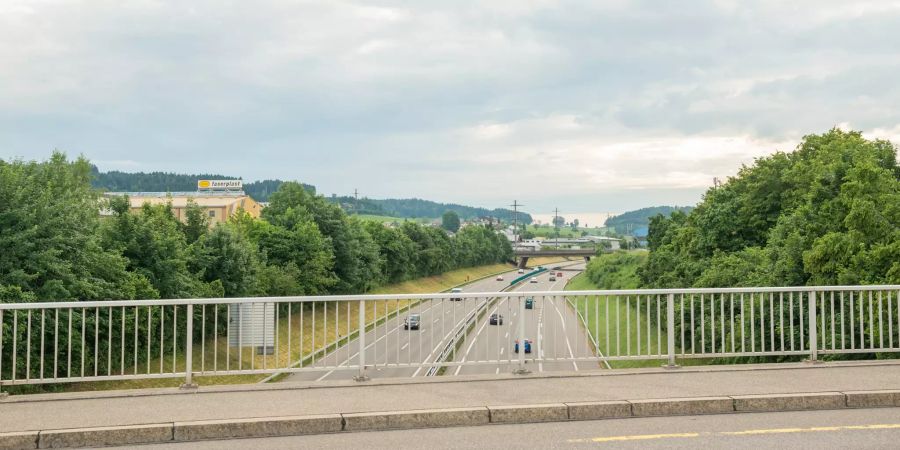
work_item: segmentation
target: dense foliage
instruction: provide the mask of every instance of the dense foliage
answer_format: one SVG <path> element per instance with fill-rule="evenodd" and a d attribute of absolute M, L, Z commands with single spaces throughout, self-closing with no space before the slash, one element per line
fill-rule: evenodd
<path fill-rule="evenodd" d="M 887 141 L 868 141 L 856 132 L 844 132 L 836 129 L 824 134 L 807 136 L 793 153 L 780 152 L 757 160 L 753 166 L 745 167 L 724 185 L 710 189 L 696 209 L 688 214 L 676 212 L 669 217 L 658 216 L 652 219 L 648 239 L 651 253 L 646 266 L 640 271 L 643 285 L 649 287 L 787 286 L 810 285 L 900 283 L 900 171 L 895 147 Z"/>
<path fill-rule="evenodd" d="M 656 206 L 654 207 L 648 207 L 626 212 L 615 216 L 609 217 L 605 222 L 605 226 L 613 228 L 616 233 L 622 234 L 631 233 L 638 229 L 648 226 L 651 218 L 659 215 L 668 216 L 677 211 L 689 213 L 694 207 L 664 206 Z"/>
<path fill-rule="evenodd" d="M 242 212 L 211 228 L 202 208 L 189 204 L 184 224 L 177 220 L 170 205 L 145 206 L 133 213 L 125 196 L 102 199 L 91 185 L 92 167 L 84 158 L 69 162 L 63 154 L 55 153 L 48 162 L 0 161 L 0 302 L 28 302 L 133 299 L 277 296 L 340 293 L 362 293 L 378 285 L 438 274 L 451 269 L 501 262 L 513 257 L 509 241 L 487 226 L 465 226 L 452 237 L 439 228 L 407 222 L 397 229 L 349 216 L 338 206 L 311 192 L 307 186 L 293 182 L 281 183 L 258 220 Z M 141 327 L 146 323 L 172 320 L 173 308 L 166 308 L 166 317 L 144 317 L 138 322 L 131 308 L 123 309 L 114 316 L 76 309 L 67 312 L 75 322 L 102 329 L 114 322 Z M 11 349 L 13 321 L 19 321 L 17 341 L 26 342 L 26 314 L 4 316 L 0 345 Z M 122 349 L 128 360 L 158 351 L 155 341 L 146 348 Z M 59 357 L 79 360 L 82 348 L 66 349 Z M 115 343 L 104 341 L 88 350 L 99 354 Z M 41 354 L 38 341 L 31 341 L 33 355 Z M 111 217 L 100 219 L 100 208 L 109 209 Z M 101 358 L 95 362 L 102 373 L 107 363 Z M 1 365 L 7 375 L 12 365 L 9 359 Z M 21 359 L 17 362 L 19 374 L 26 370 Z M 158 189 L 158 185 L 140 185 L 139 189 Z M 150 314 L 159 315 L 163 309 L 154 309 Z"/>
<path fill-rule="evenodd" d="M 634 289 L 639 287 L 640 281 L 638 270 L 645 262 L 648 255 L 644 252 L 631 252 L 619 251 L 613 253 L 601 254 L 591 260 L 585 269 L 585 274 L 595 287 L 602 289 Z"/>
<path fill-rule="evenodd" d="M 458 231 L 460 227 L 460 220 L 458 214 L 454 211 L 446 211 L 442 216 L 441 224 L 443 229 L 454 233 Z"/>

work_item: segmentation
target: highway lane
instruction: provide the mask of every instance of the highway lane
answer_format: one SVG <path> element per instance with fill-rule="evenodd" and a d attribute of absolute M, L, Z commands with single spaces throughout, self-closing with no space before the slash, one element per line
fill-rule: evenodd
<path fill-rule="evenodd" d="M 483 304 L 488 298 L 480 298 L 461 301 L 451 301 L 447 299 L 429 300 L 409 308 L 366 333 L 366 363 L 369 368 L 367 372 L 369 377 L 410 377 L 424 374 L 425 369 L 405 367 L 401 365 L 420 361 L 424 358 L 432 362 L 450 336 L 461 326 L 464 320 L 479 304 Z M 294 373 L 285 379 L 288 381 L 341 380 L 356 375 L 356 369 L 340 369 L 358 361 L 358 341 L 354 340 L 316 362 L 312 367 L 335 368 L 326 370 Z M 476 281 L 462 288 L 463 292 L 495 292 L 507 287 L 512 279 L 519 275 L 515 269 L 503 274 L 504 280 L 499 282 L 493 277 Z M 421 325 L 419 330 L 405 330 L 403 324 L 406 317 L 413 313 L 421 314 Z M 378 315 L 383 315 L 386 307 L 385 302 L 377 302 L 376 306 Z"/>
<path fill-rule="evenodd" d="M 518 355 L 514 353 L 514 344 L 519 332 L 519 322 L 524 320 L 525 334 L 532 342 L 532 354 L 526 354 L 527 369 L 534 371 L 575 371 L 601 368 L 597 362 L 587 361 L 553 361 L 559 359 L 595 356 L 595 350 L 579 318 L 572 307 L 567 306 L 566 298 L 529 294 L 510 300 L 499 300 L 479 322 L 454 360 L 480 364 L 454 367 L 449 372 L 455 375 L 497 373 L 515 370 L 518 366 Z M 579 272 L 567 270 L 554 281 L 549 281 L 551 273 L 543 273 L 537 276 L 539 283 L 525 283 L 516 287 L 513 292 L 531 292 L 563 290 L 567 281 Z M 534 309 L 525 309 L 525 317 L 520 317 L 518 303 L 528 297 L 534 297 Z M 489 324 L 490 314 L 502 314 L 503 324 L 494 325 Z M 578 264 L 567 268 L 583 270 L 585 264 Z M 551 361 L 536 362 L 538 355 Z M 500 364 L 493 363 L 500 360 Z"/>

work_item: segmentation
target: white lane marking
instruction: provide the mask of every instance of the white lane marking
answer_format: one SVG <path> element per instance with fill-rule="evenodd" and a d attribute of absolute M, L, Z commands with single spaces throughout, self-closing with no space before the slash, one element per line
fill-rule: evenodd
<path fill-rule="evenodd" d="M 389 320 L 382 325 L 385 329 L 385 334 L 367 346 L 364 350 L 367 350 L 376 345 L 377 343 L 391 335 L 392 333 L 399 332 L 399 324 L 396 328 L 390 329 L 388 324 Z M 346 365 L 354 358 L 358 357 L 360 351 L 358 351 L 347 358 L 340 364 L 336 367 L 341 367 Z M 316 380 L 320 381 L 326 378 L 335 372 L 335 370 L 331 370 Z M 425 309 L 417 312 L 424 314 L 434 308 L 433 302 Z M 428 357 L 429 358 L 433 355 L 435 350 L 440 347 L 440 342 L 439 345 L 432 350 Z M 452 314 L 455 309 L 451 308 L 446 311 L 446 315 Z M 415 371 L 413 377 L 417 375 L 421 369 L 421 367 Z M 451 302 L 451 306 L 455 306 L 455 302 Z M 366 334 L 375 333 L 375 330 L 374 330 Z M 399 323 L 399 312 L 397 318 Z M 343 348 L 350 344 L 349 343 L 342 347 Z M 445 339 L 450 335 L 449 334 L 443 339 Z M 424 362 L 428 361 L 427 357 Z M 354 339 L 355 343 L 358 339 Z M 457 322 L 457 327 L 460 325 Z"/>
<path fill-rule="evenodd" d="M 560 319 L 560 322 L 562 325 L 563 336 L 565 337 L 566 346 L 567 346 L 570 357 L 574 359 L 574 353 L 572 349 L 569 337 L 566 329 L 565 320 L 562 314 L 556 304 L 551 298 L 550 301 L 557 313 Z M 576 362 L 572 360 L 573 366 L 575 371 L 578 371 L 578 367 Z"/>
<path fill-rule="evenodd" d="M 438 318 L 437 318 L 432 322 L 434 323 L 438 323 L 440 319 Z"/>
<path fill-rule="evenodd" d="M 505 334 L 505 338 L 508 338 L 509 336 L 509 332 L 506 332 Z"/>
<path fill-rule="evenodd" d="M 496 313 L 499 314 L 499 305 L 494 305 L 493 310 L 488 313 L 488 320 L 485 320 L 482 325 L 479 329 L 463 356 L 461 362 L 465 362 L 470 352 L 477 341 L 480 335 L 485 328 L 489 321 L 489 315 Z M 458 375 L 463 365 L 459 365 L 455 371 L 453 375 Z"/>
<path fill-rule="evenodd" d="M 502 357 L 503 353 L 504 355 L 505 347 L 500 347 L 500 354 Z"/>
<path fill-rule="evenodd" d="M 500 368 L 498 367 L 495 372 L 495 374 L 499 374 L 500 370 Z"/>
<path fill-rule="evenodd" d="M 406 343 L 402 346 L 400 350 L 401 350 L 401 351 L 406 349 L 407 347 L 408 349 L 409 344 L 408 342 Z"/>

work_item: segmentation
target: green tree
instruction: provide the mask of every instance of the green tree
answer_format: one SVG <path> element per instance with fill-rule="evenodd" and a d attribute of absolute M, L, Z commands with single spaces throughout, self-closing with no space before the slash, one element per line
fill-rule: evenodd
<path fill-rule="evenodd" d="M 442 216 L 442 228 L 446 230 L 454 233 L 458 231 L 460 227 L 460 220 L 458 215 L 455 211 L 449 210 L 444 212 Z"/>
<path fill-rule="evenodd" d="M 101 206 L 97 194 L 90 188 L 91 166 L 85 159 L 69 162 L 63 153 L 55 152 L 47 162 L 0 161 L 0 284 L 8 289 L 17 289 L 37 300 L 78 300 L 134 298 L 136 287 L 141 285 L 140 281 L 128 274 L 125 268 L 126 261 L 114 251 L 105 249 L 100 245 L 98 212 Z"/>
<path fill-rule="evenodd" d="M 204 209 L 197 204 L 193 199 L 189 199 L 185 211 L 185 222 L 182 226 L 182 231 L 184 232 L 186 239 L 189 244 L 195 242 L 203 236 L 209 229 L 210 220 Z"/>
<path fill-rule="evenodd" d="M 192 248 L 192 265 L 201 278 L 207 282 L 220 282 L 227 297 L 248 296 L 256 295 L 260 292 L 259 279 L 260 264 L 257 249 L 254 244 L 241 233 L 237 228 L 229 223 L 219 224 L 197 242 Z"/>

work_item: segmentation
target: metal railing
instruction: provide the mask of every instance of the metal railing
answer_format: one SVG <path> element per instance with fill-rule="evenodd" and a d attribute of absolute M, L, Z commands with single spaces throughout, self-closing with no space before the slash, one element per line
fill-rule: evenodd
<path fill-rule="evenodd" d="M 184 378 L 185 385 L 191 385 L 195 376 L 287 373 L 312 379 L 327 377 L 411 376 L 435 375 L 442 368 L 449 373 L 488 373 L 503 370 L 563 370 L 608 367 L 610 362 L 629 360 L 662 360 L 674 366 L 678 359 L 785 356 L 816 361 L 821 355 L 895 353 L 900 351 L 900 286 L 811 287 L 527 292 L 451 293 L 420 295 L 391 295 L 22 303 L 0 303 L 0 385 L 13 385 L 155 378 Z M 418 315 L 418 329 L 408 329 L 410 315 Z"/>

